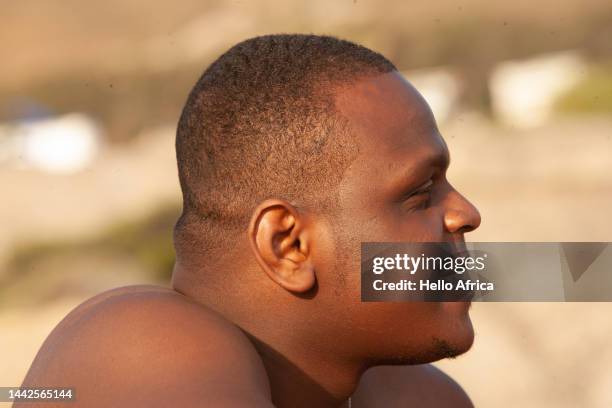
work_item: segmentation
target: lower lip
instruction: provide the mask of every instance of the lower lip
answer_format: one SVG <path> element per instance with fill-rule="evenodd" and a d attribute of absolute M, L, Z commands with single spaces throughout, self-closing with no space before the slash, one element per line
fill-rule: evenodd
<path fill-rule="evenodd" d="M 458 301 L 454 302 L 440 302 L 442 303 L 444 308 L 450 310 L 461 313 L 467 312 L 471 306 L 471 302 L 469 301 Z"/>

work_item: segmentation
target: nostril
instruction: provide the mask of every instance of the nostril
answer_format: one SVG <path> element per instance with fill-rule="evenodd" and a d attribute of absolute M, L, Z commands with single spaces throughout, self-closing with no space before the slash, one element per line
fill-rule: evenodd
<path fill-rule="evenodd" d="M 480 218 L 480 214 L 472 205 L 471 208 L 466 210 L 453 210 L 451 209 L 447 210 L 444 216 L 444 224 L 448 232 L 453 233 L 467 233 L 472 231 L 479 227 L 481 219 Z"/>
<path fill-rule="evenodd" d="M 474 230 L 479 226 L 475 225 L 477 226 L 471 225 L 465 225 L 465 226 L 461 228 L 458 232 L 463 233 L 468 233 Z"/>
<path fill-rule="evenodd" d="M 446 210 L 444 214 L 444 224 L 448 232 L 453 233 L 465 233 L 470 232 L 478 228 L 481 222 L 481 217 L 477 208 L 455 189 L 451 187 L 451 191 L 448 195 L 446 201 Z"/>

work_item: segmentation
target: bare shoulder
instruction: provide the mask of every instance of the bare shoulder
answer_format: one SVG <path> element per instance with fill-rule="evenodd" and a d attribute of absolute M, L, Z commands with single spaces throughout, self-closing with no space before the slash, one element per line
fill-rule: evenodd
<path fill-rule="evenodd" d="M 358 387 L 352 398 L 352 407 L 403 407 L 408 406 L 431 407 L 473 407 L 473 403 L 459 384 L 441 370 L 429 364 L 413 366 L 381 366 L 373 367 L 366 371 L 362 377 Z"/>
<path fill-rule="evenodd" d="M 201 406 L 212 403 L 233 407 L 252 406 L 271 407 L 269 386 L 265 369 L 255 349 L 241 330 L 214 312 L 169 289 L 147 286 L 119 288 L 99 295 L 76 308 L 57 326 L 44 343 L 24 381 L 24 386 L 74 387 L 78 406 L 107 407 Z"/>

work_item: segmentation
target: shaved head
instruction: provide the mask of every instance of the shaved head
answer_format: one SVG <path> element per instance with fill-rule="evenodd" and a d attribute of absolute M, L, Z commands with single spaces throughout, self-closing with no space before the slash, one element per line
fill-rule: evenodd
<path fill-rule="evenodd" d="M 235 45 L 211 64 L 194 87 L 183 110 L 177 131 L 176 146 L 178 166 L 184 204 L 183 213 L 176 226 L 175 239 L 178 256 L 211 255 L 214 250 L 224 253 L 229 241 L 224 240 L 232 231 L 239 232 L 246 224 L 253 208 L 264 199 L 274 197 L 305 205 L 324 207 L 329 205 L 344 171 L 356 156 L 357 148 L 348 131 L 348 121 L 336 110 L 333 91 L 358 79 L 396 70 L 393 64 L 381 55 L 357 44 L 331 37 L 310 35 L 270 35 L 250 39 Z"/>

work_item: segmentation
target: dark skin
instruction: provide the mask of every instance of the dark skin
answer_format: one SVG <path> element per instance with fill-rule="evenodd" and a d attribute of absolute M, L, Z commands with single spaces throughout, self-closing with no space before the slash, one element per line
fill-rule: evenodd
<path fill-rule="evenodd" d="M 450 156 L 428 107 L 418 92 L 395 72 L 360 80 L 335 90 L 337 108 L 350 120 L 360 155 L 347 170 L 340 185 L 336 208 L 323 211 L 303 203 L 271 198 L 255 207 L 245 235 L 235 237 L 231 267 L 208 260 L 208 273 L 193 267 L 193 261 L 178 259 L 173 278 L 173 290 L 144 287 L 122 289 L 98 296 L 75 310 L 50 335 L 33 364 L 24 385 L 75 386 L 81 406 L 117 406 L 332 407 L 345 406 L 350 395 L 352 407 L 471 406 L 469 399 L 457 384 L 427 363 L 468 351 L 473 341 L 473 331 L 468 313 L 469 303 L 360 303 L 359 244 L 363 241 L 391 241 L 448 242 L 460 250 L 466 233 L 478 227 L 481 221 L 477 210 L 445 180 Z"/>

